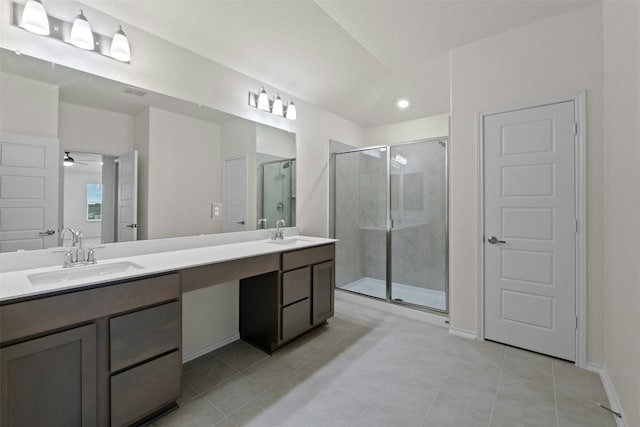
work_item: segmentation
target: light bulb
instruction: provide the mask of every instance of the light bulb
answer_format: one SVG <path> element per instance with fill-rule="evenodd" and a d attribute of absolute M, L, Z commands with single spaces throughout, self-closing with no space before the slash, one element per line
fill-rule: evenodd
<path fill-rule="evenodd" d="M 297 116 L 295 104 L 290 100 L 288 103 L 286 111 L 286 118 L 290 120 L 296 120 Z"/>
<path fill-rule="evenodd" d="M 112 40 L 110 51 L 112 57 L 117 60 L 124 62 L 130 62 L 131 58 L 130 47 L 128 39 L 126 35 L 119 24 L 117 30 Z"/>
<path fill-rule="evenodd" d="M 408 107 L 409 105 L 409 101 L 406 99 L 400 99 L 399 101 L 398 99 L 397 105 L 399 108 L 404 109 Z"/>
<path fill-rule="evenodd" d="M 77 47 L 87 50 L 94 50 L 94 43 L 93 34 L 89 23 L 87 19 L 84 15 L 82 10 L 80 10 L 80 14 L 74 20 L 71 32 L 70 39 L 70 43 Z"/>
<path fill-rule="evenodd" d="M 261 86 L 259 91 L 258 96 L 257 108 L 264 111 L 270 111 L 269 102 L 268 96 L 264 88 L 264 87 Z"/>
<path fill-rule="evenodd" d="M 49 21 L 44 7 L 40 0 L 29 0 L 25 5 L 22 15 L 20 25 L 23 28 L 33 33 L 41 35 L 50 35 Z"/>
<path fill-rule="evenodd" d="M 271 112 L 275 115 L 282 117 L 284 116 L 284 107 L 281 99 L 278 93 L 274 99 Z"/>

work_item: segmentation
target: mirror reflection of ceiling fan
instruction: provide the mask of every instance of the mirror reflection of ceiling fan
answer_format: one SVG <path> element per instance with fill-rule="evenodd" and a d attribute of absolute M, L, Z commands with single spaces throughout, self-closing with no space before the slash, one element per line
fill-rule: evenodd
<path fill-rule="evenodd" d="M 63 160 L 63 165 L 67 167 L 72 166 L 75 164 L 79 164 L 87 166 L 91 166 L 88 162 L 95 162 L 98 160 L 92 159 L 80 159 L 80 157 L 77 161 L 75 158 L 70 155 L 70 151 L 65 151 L 65 154 Z"/>

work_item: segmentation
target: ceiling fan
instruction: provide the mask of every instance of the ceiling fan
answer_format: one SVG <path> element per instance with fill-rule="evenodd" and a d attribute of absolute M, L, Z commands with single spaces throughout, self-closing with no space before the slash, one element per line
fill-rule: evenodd
<path fill-rule="evenodd" d="M 70 154 L 70 151 L 65 151 L 65 154 L 63 160 L 63 164 L 65 167 L 69 167 L 74 165 L 75 164 L 79 164 L 87 166 L 89 166 L 89 164 L 84 162 L 94 162 L 97 160 L 89 159 L 83 159 L 83 161 L 78 161 L 73 158 Z"/>

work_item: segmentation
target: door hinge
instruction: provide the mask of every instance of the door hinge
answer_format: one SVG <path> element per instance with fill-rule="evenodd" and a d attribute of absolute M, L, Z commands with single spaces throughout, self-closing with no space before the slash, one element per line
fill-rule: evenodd
<path fill-rule="evenodd" d="M 574 135 L 578 135 L 578 123 L 576 122 L 574 122 Z"/>
<path fill-rule="evenodd" d="M 578 318 L 579 317 L 575 316 L 575 328 L 577 331 L 578 327 Z"/>
<path fill-rule="evenodd" d="M 578 231 L 578 221 L 576 218 L 574 221 L 574 230 L 576 234 Z"/>

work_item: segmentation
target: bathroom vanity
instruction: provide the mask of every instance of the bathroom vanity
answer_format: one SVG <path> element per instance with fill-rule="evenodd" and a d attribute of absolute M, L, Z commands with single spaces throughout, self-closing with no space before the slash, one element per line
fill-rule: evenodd
<path fill-rule="evenodd" d="M 146 267 L 114 274 L 112 278 L 73 280 L 69 283 L 49 286 L 46 291 L 16 293 L 14 299 L 3 294 L 0 309 L 0 425 L 9 427 L 17 425 L 116 426 L 136 424 L 148 421 L 176 407 L 175 401 L 179 397 L 182 372 L 181 334 L 182 330 L 182 293 L 235 280 L 240 280 L 240 335 L 242 339 L 270 353 L 325 322 L 334 313 L 333 284 L 334 240 L 304 237 L 274 242 L 246 242 L 129 257 L 129 262 Z M 25 282 L 34 277 L 28 270 L 2 274 L 3 288 L 8 280 Z"/>

